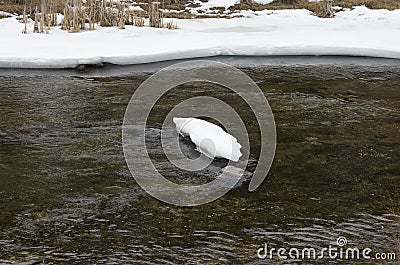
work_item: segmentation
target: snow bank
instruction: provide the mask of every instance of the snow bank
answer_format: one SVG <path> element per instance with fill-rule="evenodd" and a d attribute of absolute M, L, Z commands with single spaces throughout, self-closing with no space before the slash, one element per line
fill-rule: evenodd
<path fill-rule="evenodd" d="M 0 19 L 0 67 L 27 68 L 59 68 L 74 67 L 80 64 L 112 63 L 121 65 L 146 63 L 166 60 L 226 55 L 264 56 L 273 55 L 339 55 L 395 58 L 400 59 L 400 10 L 391 11 L 383 10 L 370 10 L 364 7 L 359 7 L 352 10 L 340 11 L 335 18 L 323 19 L 312 16 L 308 10 L 282 10 L 276 11 L 244 12 L 247 16 L 230 19 L 217 18 L 184 20 L 174 19 L 180 29 L 174 30 L 127 26 L 125 30 L 114 28 L 100 28 L 96 30 L 77 33 L 68 33 L 57 28 L 51 30 L 49 34 L 32 34 L 33 23 L 28 26 L 29 34 L 20 34 L 24 25 L 13 18 Z"/>

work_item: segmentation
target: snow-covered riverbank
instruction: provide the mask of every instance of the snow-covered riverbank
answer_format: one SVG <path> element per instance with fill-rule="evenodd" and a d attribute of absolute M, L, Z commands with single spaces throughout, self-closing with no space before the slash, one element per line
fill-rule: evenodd
<path fill-rule="evenodd" d="M 175 19 L 180 29 L 174 30 L 127 26 L 125 30 L 114 28 L 100 28 L 96 30 L 77 33 L 69 33 L 54 27 L 48 34 L 20 34 L 24 24 L 18 22 L 14 17 L 0 19 L 0 67 L 25 68 L 65 68 L 85 64 L 111 63 L 118 64 L 136 64 L 177 59 L 225 55 L 267 56 L 272 55 L 339 55 L 395 58 L 400 59 L 400 10 L 391 11 L 383 10 L 370 10 L 364 7 L 357 8 L 337 13 L 335 18 L 320 18 L 313 16 L 306 10 L 289 10 L 250 12 L 241 11 L 246 17 L 227 19 L 216 18 L 184 20 Z M 29 25 L 30 31 L 33 25 Z"/>

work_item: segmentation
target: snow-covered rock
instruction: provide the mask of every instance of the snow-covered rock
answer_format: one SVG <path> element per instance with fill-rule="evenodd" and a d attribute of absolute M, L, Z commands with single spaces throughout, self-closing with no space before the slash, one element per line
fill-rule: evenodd
<path fill-rule="evenodd" d="M 173 120 L 179 133 L 185 136 L 189 136 L 191 140 L 196 146 L 198 151 L 210 158 L 225 158 L 237 162 L 242 155 L 240 151 L 241 147 L 236 138 L 223 130 L 223 129 L 216 125 L 207 121 L 195 118 L 173 118 Z"/>

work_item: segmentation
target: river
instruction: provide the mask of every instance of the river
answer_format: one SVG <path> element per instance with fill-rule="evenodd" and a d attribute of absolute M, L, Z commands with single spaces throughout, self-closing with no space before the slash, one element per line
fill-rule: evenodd
<path fill-rule="evenodd" d="M 156 70 L 171 63 L 163 63 L 124 67 L 110 66 L 82 71 L 68 70 L 0 70 L 0 263 L 23 261 L 51 264 L 95 263 L 103 264 L 264 264 L 268 261 L 257 258 L 257 250 L 266 245 L 277 248 L 324 248 L 336 244 L 337 237 L 346 237 L 348 247 L 370 248 L 376 253 L 396 252 L 400 261 L 400 63 L 394 60 L 336 57 L 307 57 L 235 58 L 225 57 L 219 60 L 236 65 L 256 82 L 267 98 L 274 114 L 277 130 L 277 146 L 275 158 L 268 176 L 261 186 L 253 192 L 248 192 L 246 181 L 214 202 L 195 207 L 178 207 L 158 201 L 142 190 L 132 177 L 123 156 L 121 130 L 125 109 L 135 89 Z M 208 84 L 186 84 L 173 89 L 156 107 L 148 124 L 149 130 L 158 128 L 161 120 L 177 101 L 191 96 L 206 95 L 222 98 L 240 112 L 249 131 L 252 149 L 250 158 L 256 164 L 260 142 L 258 128 L 252 113 L 228 91 Z M 169 171 L 169 180 L 187 183 L 202 183 L 209 180 L 208 176 L 180 175 L 179 171 Z M 148 135 L 149 149 L 156 165 L 162 166 L 165 162 L 157 145 L 157 135 Z M 344 263 L 358 264 L 366 261 L 352 260 Z M 326 260 L 306 262 L 326 264 Z M 341 259 L 332 259 L 330 263 L 340 263 Z"/>

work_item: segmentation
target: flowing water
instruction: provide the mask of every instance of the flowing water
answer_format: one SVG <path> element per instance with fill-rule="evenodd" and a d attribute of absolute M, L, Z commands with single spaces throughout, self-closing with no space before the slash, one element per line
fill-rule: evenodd
<path fill-rule="evenodd" d="M 371 248 L 374 253 L 397 253 L 397 260 L 386 262 L 397 264 L 400 260 L 400 67 L 399 61 L 352 58 L 294 58 L 270 58 L 245 61 L 238 66 L 258 84 L 269 101 L 275 117 L 278 138 L 275 159 L 267 178 L 255 192 L 249 192 L 246 180 L 221 198 L 211 203 L 195 207 L 178 207 L 158 201 L 142 190 L 131 176 L 123 156 L 121 130 L 125 109 L 135 89 L 162 64 L 133 67 L 108 67 L 78 72 L 71 70 L 36 71 L 0 70 L 0 263 L 22 262 L 54 264 L 225 264 L 265 264 L 270 261 L 257 258 L 257 250 L 265 246 L 279 248 L 322 248 L 336 245 L 337 237 L 346 237 L 348 247 Z M 163 168 L 166 162 L 158 145 L 160 124 L 168 111 L 178 102 L 191 96 L 204 95 L 219 97 L 239 111 L 249 131 L 252 149 L 249 171 L 254 170 L 260 145 L 259 132 L 252 113 L 241 100 L 225 89 L 209 84 L 192 83 L 177 87 L 157 104 L 148 123 L 148 149 L 157 168 Z M 209 181 L 215 172 L 200 174 L 182 174 L 177 170 L 168 170 L 168 178 L 175 182 L 200 184 Z M 304 262 L 325 264 L 344 262 L 338 258 Z M 379 262 L 369 260 L 346 260 L 346 264 L 374 264 Z M 300 260 L 274 260 L 280 263 L 302 263 Z M 187 142 L 182 145 L 193 154 L 192 146 Z M 215 170 L 224 163 L 217 160 Z M 235 63 L 228 58 L 222 61 Z"/>

